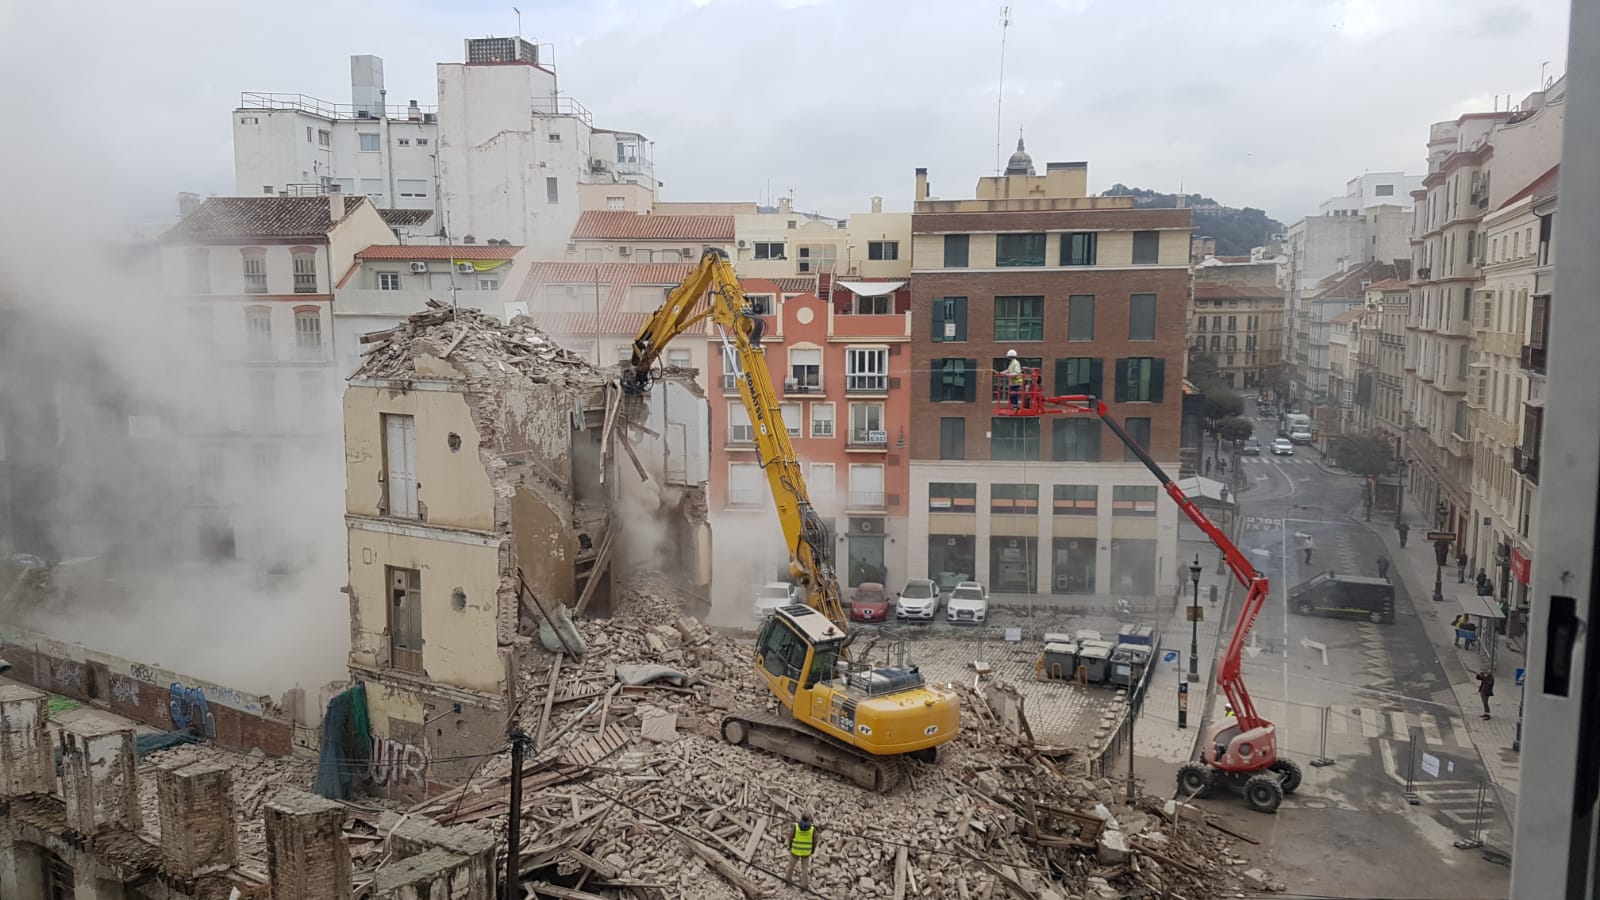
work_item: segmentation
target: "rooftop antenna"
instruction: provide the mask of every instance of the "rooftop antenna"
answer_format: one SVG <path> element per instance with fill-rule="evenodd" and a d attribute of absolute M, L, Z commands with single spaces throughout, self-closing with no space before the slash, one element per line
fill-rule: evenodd
<path fill-rule="evenodd" d="M 1546 81 L 1546 71 L 1550 61 L 1544 61 L 1541 65 L 1541 69 L 1539 82 L 1541 90 L 1546 88 L 1548 85 Z"/>
<path fill-rule="evenodd" d="M 997 177 L 1002 174 L 1001 163 L 1002 142 L 1001 137 L 1001 121 L 1003 101 L 1004 67 L 1007 32 L 1011 23 L 1011 6 L 1003 6 L 1000 13 L 1000 23 L 1002 30 L 1000 49 L 1000 69 L 999 82 L 997 90 L 997 111 L 995 161 L 995 172 Z"/>
<path fill-rule="evenodd" d="M 513 51 L 514 56 L 520 59 L 520 55 L 522 39 L 521 22 L 521 13 L 518 7 L 513 6 L 512 8 L 517 20 L 516 35 L 517 41 Z"/>

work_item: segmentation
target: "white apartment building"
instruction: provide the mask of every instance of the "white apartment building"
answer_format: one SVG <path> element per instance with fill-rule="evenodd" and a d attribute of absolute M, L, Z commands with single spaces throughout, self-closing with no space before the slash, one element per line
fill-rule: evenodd
<path fill-rule="evenodd" d="M 741 275 L 768 278 L 831 275 L 873 279 L 905 277 L 911 265 L 911 213 L 883 213 L 881 197 L 872 197 L 869 212 L 853 214 L 845 221 L 795 211 L 789 198 L 780 198 L 778 205 L 735 217 L 736 248 L 735 263 Z"/>

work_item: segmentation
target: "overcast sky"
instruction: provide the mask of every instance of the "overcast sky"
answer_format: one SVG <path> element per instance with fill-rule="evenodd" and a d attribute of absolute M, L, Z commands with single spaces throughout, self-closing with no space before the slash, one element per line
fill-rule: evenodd
<path fill-rule="evenodd" d="M 1305 214 L 1362 170 L 1421 170 L 1427 125 L 1536 90 L 1543 62 L 1552 76 L 1564 72 L 1568 8 L 1565 0 L 1243 0 L 1204 4 L 1174 0 L 1011 0 L 1000 133 L 1008 155 L 1022 127 L 1035 160 L 1088 160 L 1092 192 L 1119 182 L 1175 192 L 1179 184 L 1233 206 L 1258 206 L 1287 223 Z M 862 210 L 875 193 L 893 210 L 909 210 L 913 168 L 928 166 L 935 196 L 970 197 L 975 179 L 994 170 L 1001 33 L 997 0 L 521 0 L 523 36 L 553 45 L 562 90 L 594 110 L 597 124 L 641 131 L 653 140 L 663 199 L 755 200 L 793 188 L 798 206 L 837 215 Z M 349 104 L 349 54 L 381 55 L 391 103 L 435 103 L 434 63 L 461 60 L 463 37 L 515 33 L 514 0 L 281 0 L 243 4 L 229 0 L 0 3 L 0 62 L 13 128 L 5 143 L 12 169 L 33 184 L 80 185 L 144 220 L 174 215 L 177 190 L 226 193 L 233 189 L 230 114 L 241 90 L 301 92 Z"/>

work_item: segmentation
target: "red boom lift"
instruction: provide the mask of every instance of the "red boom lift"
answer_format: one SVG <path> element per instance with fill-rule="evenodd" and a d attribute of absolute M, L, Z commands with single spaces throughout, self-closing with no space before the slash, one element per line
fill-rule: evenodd
<path fill-rule="evenodd" d="M 1241 791 L 1250 808 L 1267 814 L 1277 810 L 1285 794 L 1292 794 L 1302 782 L 1298 764 L 1277 754 L 1274 725 L 1259 715 L 1242 680 L 1241 663 L 1245 641 L 1267 598 L 1270 586 L 1266 577 L 1256 569 L 1220 529 L 1206 517 L 1140 445 L 1113 419 L 1104 403 L 1090 395 L 1045 396 L 1042 390 L 1039 368 L 1024 369 L 1020 386 L 1002 373 L 994 375 L 993 412 L 996 417 L 1038 417 L 1062 414 L 1089 414 L 1096 415 L 1151 472 L 1183 513 L 1218 547 L 1230 572 L 1247 589 L 1242 609 L 1215 677 L 1236 714 L 1209 728 L 1201 745 L 1200 759 L 1183 764 L 1176 776 L 1182 794 L 1205 797 L 1219 781 Z"/>

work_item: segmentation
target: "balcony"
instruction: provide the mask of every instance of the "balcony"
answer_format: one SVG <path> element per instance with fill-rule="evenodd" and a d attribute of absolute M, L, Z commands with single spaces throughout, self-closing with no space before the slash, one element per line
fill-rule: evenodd
<path fill-rule="evenodd" d="M 886 509 L 886 494 L 882 491 L 863 491 L 851 490 L 848 494 L 848 509 L 855 510 L 881 511 Z"/>
<path fill-rule="evenodd" d="M 846 446 L 847 450 L 887 451 L 887 432 L 882 430 L 852 429 L 847 437 Z"/>
<path fill-rule="evenodd" d="M 1464 460 L 1471 460 L 1473 453 L 1472 440 L 1470 436 L 1464 436 L 1453 431 L 1448 436 L 1447 449 L 1451 455 Z"/>
<path fill-rule="evenodd" d="M 723 394 L 739 394 L 738 383 L 739 376 L 736 374 L 725 374 L 721 376 L 721 383 Z"/>
<path fill-rule="evenodd" d="M 1530 344 L 1521 346 L 1520 355 L 1520 367 L 1527 372 L 1535 374 L 1544 374 L 1546 370 L 1546 356 L 1547 352 L 1545 348 Z"/>
<path fill-rule="evenodd" d="M 857 395 L 863 394 L 874 395 L 888 394 L 891 380 L 886 374 L 856 374 L 852 373 L 846 375 L 846 394 Z"/>
<path fill-rule="evenodd" d="M 767 491 L 757 488 L 735 488 L 729 487 L 727 506 L 731 508 L 759 508 L 768 502 L 769 495 Z"/>
<path fill-rule="evenodd" d="M 823 376 L 813 376 L 808 379 L 798 379 L 793 377 L 785 378 L 782 390 L 785 397 L 820 397 L 826 394 L 827 379 Z M 814 383 L 804 383 L 810 381 Z"/>
<path fill-rule="evenodd" d="M 1539 483 L 1539 458 L 1522 447 L 1513 447 L 1513 469 L 1535 485 Z"/>
<path fill-rule="evenodd" d="M 910 336 L 910 313 L 870 314 L 851 313 L 847 314 L 836 314 L 829 309 L 829 340 L 905 339 Z"/>

